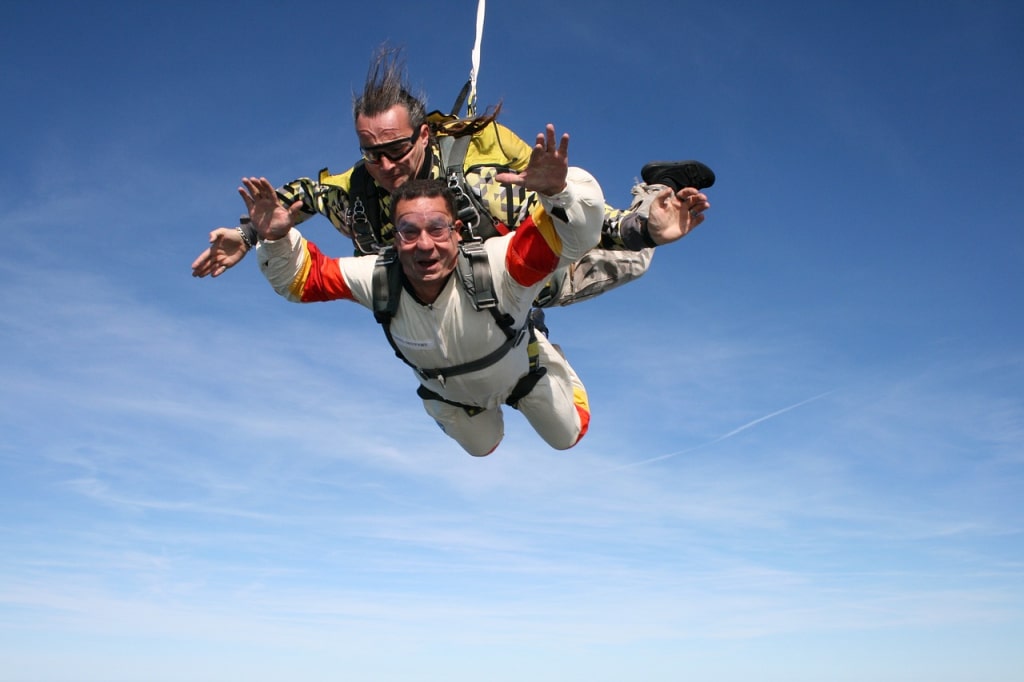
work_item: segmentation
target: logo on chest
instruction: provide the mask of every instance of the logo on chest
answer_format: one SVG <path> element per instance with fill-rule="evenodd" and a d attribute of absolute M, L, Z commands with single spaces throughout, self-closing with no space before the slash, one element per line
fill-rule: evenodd
<path fill-rule="evenodd" d="M 426 339 L 422 340 L 418 339 L 412 339 L 395 334 L 392 335 L 397 345 L 413 350 L 417 350 L 422 351 L 427 350 L 431 350 L 437 347 L 436 341 L 433 339 Z"/>

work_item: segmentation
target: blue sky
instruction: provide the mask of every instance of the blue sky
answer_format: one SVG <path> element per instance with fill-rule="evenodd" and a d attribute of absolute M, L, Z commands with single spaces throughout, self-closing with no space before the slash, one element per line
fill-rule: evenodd
<path fill-rule="evenodd" d="M 503 101 L 502 121 L 528 139 L 548 121 L 571 134 L 570 160 L 597 175 L 611 204 L 626 205 L 642 164 L 652 159 L 701 158 L 718 173 L 707 222 L 678 245 L 659 250 L 648 276 L 592 302 L 548 313 L 549 326 L 589 388 L 593 411 L 590 434 L 571 452 L 551 452 L 514 412 L 500 450 L 481 461 L 465 455 L 422 414 L 411 378 L 365 310 L 349 304 L 290 305 L 272 293 L 250 259 L 217 281 L 192 279 L 188 267 L 213 227 L 233 224 L 242 206 L 235 189 L 241 176 L 259 174 L 278 182 L 349 166 L 358 156 L 348 105 L 376 44 L 404 44 L 412 82 L 447 110 L 469 72 L 476 2 L 434 4 L 282 3 L 13 3 L 6 7 L 0 52 L 2 212 L 5 238 L 0 264 L 0 680 L 772 680 L 1019 680 L 1024 666 L 1024 367 L 1022 191 L 1024 184 L 1024 12 L 1018 3 L 490 2 L 487 10 L 479 85 L 481 104 Z M 321 219 L 304 231 L 331 254 L 349 249 Z"/>

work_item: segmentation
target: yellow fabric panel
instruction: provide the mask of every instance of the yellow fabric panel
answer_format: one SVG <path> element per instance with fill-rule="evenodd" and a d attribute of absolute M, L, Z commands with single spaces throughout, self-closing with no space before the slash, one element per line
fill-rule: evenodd
<path fill-rule="evenodd" d="M 559 256 L 562 254 L 562 243 L 552 220 L 539 201 L 535 202 L 530 212 L 533 221 L 539 232 L 553 253 Z"/>
<path fill-rule="evenodd" d="M 589 413 L 590 410 L 588 394 L 582 386 L 574 386 L 573 388 L 574 404 L 579 408 Z"/>
<path fill-rule="evenodd" d="M 303 261 L 301 268 L 289 286 L 289 290 L 288 299 L 292 301 L 302 301 L 305 284 L 309 276 L 311 268 L 311 260 L 308 254 L 307 240 L 303 238 L 301 244 L 301 250 Z"/>
<path fill-rule="evenodd" d="M 341 174 L 332 175 L 327 168 L 322 169 L 319 174 L 319 183 L 335 186 L 341 188 L 346 191 L 350 190 L 351 182 L 351 177 L 355 167 L 354 166 Z"/>
<path fill-rule="evenodd" d="M 468 168 L 474 165 L 490 165 L 507 166 L 520 171 L 527 167 L 533 148 L 505 126 L 494 122 L 474 135 L 466 156 L 465 166 Z"/>

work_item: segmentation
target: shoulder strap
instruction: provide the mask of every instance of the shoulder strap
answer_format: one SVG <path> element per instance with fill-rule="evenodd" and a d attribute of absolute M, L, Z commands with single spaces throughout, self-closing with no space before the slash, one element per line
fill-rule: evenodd
<path fill-rule="evenodd" d="M 353 239 L 358 250 L 364 254 L 378 253 L 383 243 L 381 234 L 382 226 L 380 211 L 380 205 L 377 186 L 367 170 L 364 161 L 359 161 L 353 169 L 350 181 L 350 210 Z"/>
<path fill-rule="evenodd" d="M 470 92 L 472 85 L 472 81 L 468 80 L 460 91 L 450 112 L 450 116 L 457 117 Z"/>
<path fill-rule="evenodd" d="M 412 366 L 400 351 L 395 343 L 390 330 L 391 322 L 398 308 L 401 292 L 401 269 L 397 261 L 397 253 L 392 245 L 382 249 L 375 263 L 372 279 L 372 293 L 373 313 L 376 320 L 382 327 L 386 337 L 395 352 L 397 357 Z"/>
<path fill-rule="evenodd" d="M 393 246 L 382 248 L 376 260 L 373 273 L 372 284 L 373 314 L 376 320 L 382 324 L 389 324 L 398 307 L 398 297 L 401 287 L 401 274 L 400 267 L 396 266 L 397 260 L 397 253 Z"/>
<path fill-rule="evenodd" d="M 513 326 L 514 318 L 510 315 L 499 310 L 497 297 L 486 251 L 482 242 L 479 239 L 460 243 L 457 264 L 457 272 L 462 286 L 471 296 L 475 310 L 488 310 L 508 338 L 513 338 L 517 333 Z"/>
<path fill-rule="evenodd" d="M 464 224 L 463 236 L 467 239 L 485 239 L 501 234 L 496 228 L 492 216 L 469 186 L 465 176 L 465 161 L 469 146 L 472 140 L 472 135 L 453 136 L 449 135 L 437 135 L 442 166 L 449 188 L 455 196 L 456 202 L 457 216 Z"/>
<path fill-rule="evenodd" d="M 446 368 L 426 369 L 417 367 L 403 355 L 395 342 L 390 330 L 391 322 L 398 309 L 402 287 L 401 267 L 397 259 L 397 252 L 393 246 L 385 247 L 377 257 L 372 278 L 372 298 L 374 318 L 381 326 L 390 345 L 398 358 L 411 367 L 424 379 L 436 379 L 443 384 L 446 377 L 456 376 L 484 369 L 498 361 L 510 350 L 521 342 L 527 330 L 527 325 L 520 329 L 515 329 L 513 316 L 499 311 L 486 253 L 480 243 L 476 242 L 479 249 L 469 248 L 471 255 L 466 255 L 464 247 L 460 245 L 458 272 L 459 282 L 471 295 L 475 310 L 488 310 L 507 338 L 505 342 L 495 350 L 476 360 Z"/>
<path fill-rule="evenodd" d="M 472 297 L 474 308 L 480 310 L 497 306 L 497 299 L 486 251 L 482 242 L 478 240 L 464 241 L 459 244 L 459 255 L 456 268 L 463 287 Z"/>

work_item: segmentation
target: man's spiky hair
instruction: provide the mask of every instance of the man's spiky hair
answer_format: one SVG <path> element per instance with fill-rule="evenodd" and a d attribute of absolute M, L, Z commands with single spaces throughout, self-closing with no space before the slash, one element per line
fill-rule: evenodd
<path fill-rule="evenodd" d="M 353 96 L 353 119 L 361 116 L 372 117 L 380 114 L 397 105 L 406 107 L 414 131 L 419 130 L 421 125 L 426 122 L 426 114 L 425 99 L 414 95 L 406 81 L 406 70 L 401 48 L 393 48 L 383 44 L 375 52 L 368 71 L 362 94 Z"/>

